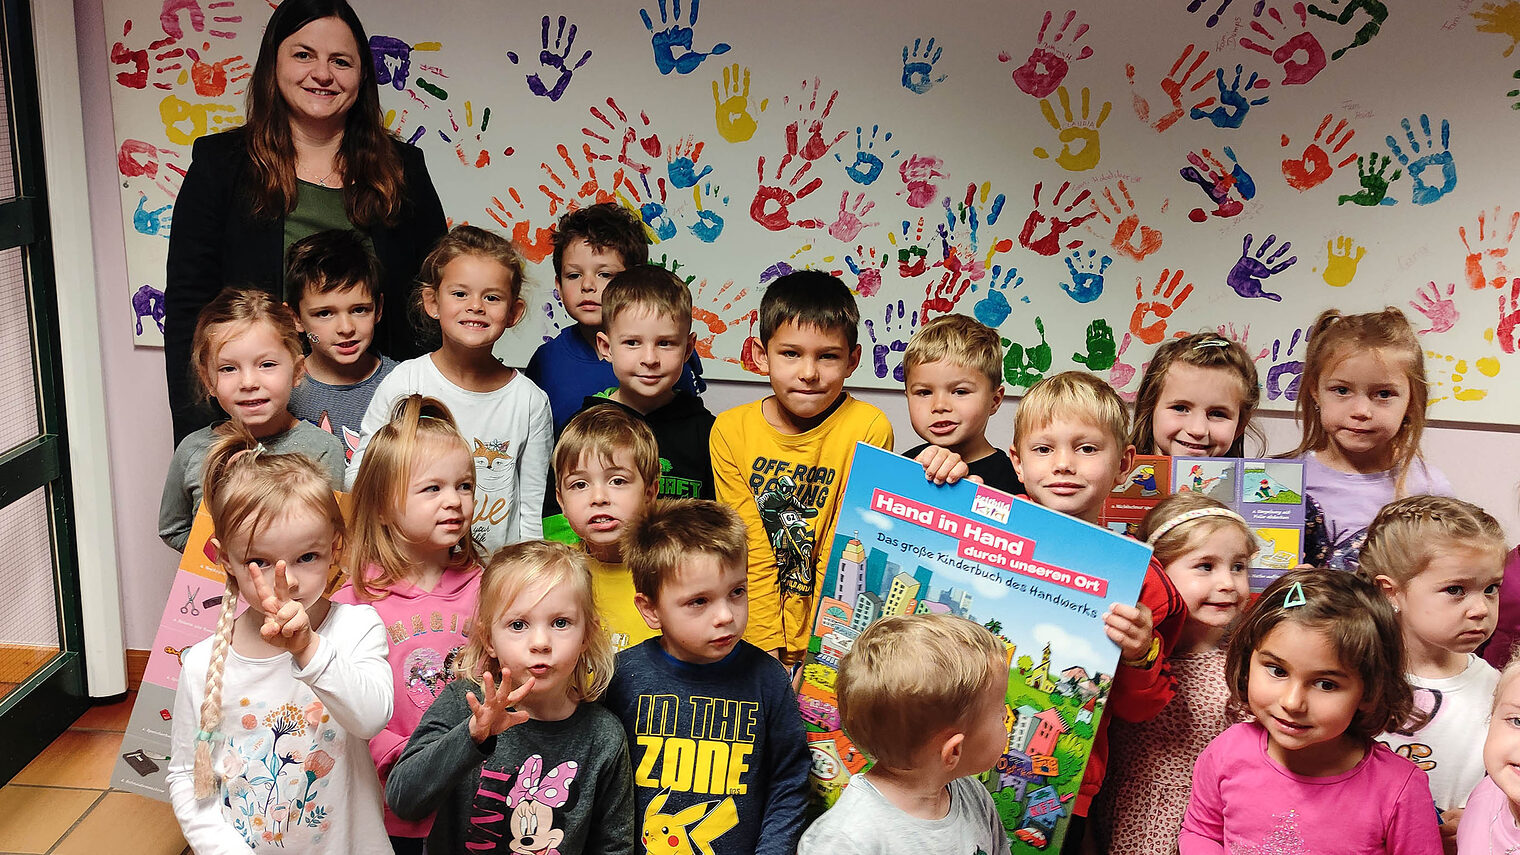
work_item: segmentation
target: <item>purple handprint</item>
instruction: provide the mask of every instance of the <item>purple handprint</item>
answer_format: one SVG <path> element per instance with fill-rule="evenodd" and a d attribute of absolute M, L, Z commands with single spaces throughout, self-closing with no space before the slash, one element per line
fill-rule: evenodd
<path fill-rule="evenodd" d="M 1218 7 L 1206 20 L 1206 26 L 1212 28 L 1217 25 L 1226 9 L 1232 4 L 1235 0 L 1223 0 Z M 1189 13 L 1195 13 L 1204 6 L 1205 0 L 1190 0 L 1186 8 Z M 1257 0 L 1253 7 L 1252 16 L 1260 16 L 1266 0 Z"/>
<path fill-rule="evenodd" d="M 1285 351 L 1282 347 L 1282 339 L 1274 340 L 1271 350 L 1271 357 L 1274 363 L 1268 370 L 1266 378 L 1266 388 L 1269 400 L 1283 399 L 1296 402 L 1299 394 L 1301 377 L 1304 365 L 1303 360 L 1290 359 L 1301 340 L 1306 341 L 1303 329 L 1294 330 Z"/>
<path fill-rule="evenodd" d="M 377 85 L 389 84 L 398 91 L 404 91 L 410 72 L 410 45 L 395 37 L 376 35 L 370 37 L 369 42 Z"/>
<path fill-rule="evenodd" d="M 873 367 L 876 378 L 884 379 L 890 374 L 896 382 L 904 382 L 905 370 L 902 364 L 901 354 L 905 352 L 908 340 L 918 325 L 918 311 L 908 312 L 904 301 L 899 300 L 894 304 L 889 303 L 884 317 L 880 340 L 872 320 L 866 318 L 865 325 L 872 343 Z M 894 353 L 899 354 L 894 367 L 889 364 L 888 357 Z"/>
<path fill-rule="evenodd" d="M 558 26 L 551 51 L 550 36 L 550 17 L 546 15 L 542 18 L 540 63 L 543 68 L 558 72 L 558 77 L 551 87 L 546 85 L 540 73 L 527 74 L 526 80 L 531 93 L 536 96 L 545 97 L 557 102 L 564 93 L 570 82 L 573 72 L 583 66 L 593 54 L 588 49 L 573 66 L 567 64 L 577 32 L 577 25 L 568 22 L 564 15 L 558 17 Z M 516 52 L 507 52 L 506 57 L 515 65 L 520 61 Z"/>
<path fill-rule="evenodd" d="M 1282 272 L 1298 261 L 1295 255 L 1280 263 L 1276 260 L 1291 249 L 1291 242 L 1285 240 L 1272 254 L 1266 255 L 1276 241 L 1276 234 L 1270 235 L 1262 243 L 1253 256 L 1250 251 L 1254 235 L 1248 233 L 1243 239 L 1243 254 L 1227 276 L 1227 282 L 1240 296 L 1248 298 L 1263 298 L 1280 302 L 1282 295 L 1264 291 L 1263 279 Z"/>
<path fill-rule="evenodd" d="M 708 54 L 693 50 L 694 29 L 699 15 L 699 0 L 690 0 L 688 26 L 681 26 L 680 19 L 681 0 L 670 0 L 671 7 L 668 13 L 666 0 L 659 0 L 658 4 L 663 30 L 656 31 L 648 11 L 641 9 L 640 16 L 646 28 L 652 35 L 651 44 L 657 68 L 662 75 L 668 75 L 673 71 L 678 74 L 688 74 L 695 70 L 708 56 L 726 53 L 731 47 L 725 43 L 717 43 Z M 682 48 L 684 52 L 677 56 L 675 48 Z"/>

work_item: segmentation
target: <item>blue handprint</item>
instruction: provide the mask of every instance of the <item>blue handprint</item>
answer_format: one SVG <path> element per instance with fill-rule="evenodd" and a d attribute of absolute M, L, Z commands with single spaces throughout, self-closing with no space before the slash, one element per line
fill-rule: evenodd
<path fill-rule="evenodd" d="M 1233 81 L 1227 88 L 1224 81 L 1225 68 L 1216 68 L 1216 79 L 1219 90 L 1218 105 L 1212 109 L 1205 109 L 1216 101 L 1212 96 L 1191 109 L 1190 116 L 1193 120 L 1208 119 L 1216 128 L 1240 128 L 1251 106 L 1257 106 L 1267 103 L 1269 96 L 1263 96 L 1255 100 L 1250 100 L 1242 92 L 1241 80 L 1244 65 L 1237 64 Z M 1266 81 L 1259 82 L 1259 74 L 1253 70 L 1244 87 L 1245 92 L 1268 85 Z"/>
<path fill-rule="evenodd" d="M 681 0 L 670 0 L 671 9 L 667 14 L 667 0 L 658 0 L 662 30 L 656 31 L 648 11 L 641 9 L 640 16 L 646 28 L 652 35 L 651 44 L 657 68 L 662 75 L 668 75 L 673 71 L 679 74 L 688 74 L 695 70 L 708 56 L 726 53 L 731 47 L 725 43 L 717 43 L 708 54 L 693 50 L 694 29 L 699 15 L 699 0 L 690 0 L 688 26 L 681 26 L 680 19 Z M 675 48 L 683 48 L 683 53 L 677 57 Z"/>
<path fill-rule="evenodd" d="M 725 224 L 724 218 L 716 212 L 702 207 L 702 196 L 717 198 L 719 191 L 717 187 L 704 183 L 700 191 L 694 191 L 694 197 L 697 208 L 696 221 L 689 226 L 689 230 L 700 240 L 706 243 L 713 243 L 721 234 Z M 722 195 L 721 201 L 726 207 L 730 198 Z"/>
<path fill-rule="evenodd" d="M 883 323 L 881 340 L 878 340 L 876 329 L 871 319 L 866 319 L 865 324 L 873 345 L 873 367 L 876 377 L 883 379 L 890 374 L 896 382 L 904 382 L 905 370 L 902 364 L 901 354 L 905 352 L 908 340 L 916 328 L 918 321 L 918 313 L 915 309 L 910 314 L 906 309 L 905 302 L 900 300 L 893 304 L 888 304 Z M 894 368 L 888 362 L 889 354 L 899 354 Z M 907 321 L 905 330 L 900 324 Z M 893 338 L 890 342 L 882 343 L 889 338 Z"/>
<path fill-rule="evenodd" d="M 1435 151 L 1435 143 L 1428 114 L 1420 114 L 1420 126 L 1424 136 L 1424 145 L 1417 141 L 1409 119 L 1404 117 L 1401 122 L 1409 147 L 1409 154 L 1405 152 L 1393 135 L 1387 135 L 1386 141 L 1390 149 L 1412 180 L 1411 201 L 1417 205 L 1425 205 L 1438 201 L 1453 190 L 1457 183 L 1456 167 L 1449 146 L 1449 120 L 1443 119 L 1440 126 L 1441 136 L 1440 151 Z M 1441 186 L 1433 186 L 1424 180 L 1424 171 L 1438 165 L 1441 175 Z M 1411 162 L 1410 156 L 1419 154 L 1423 149 L 1426 153 Z"/>
<path fill-rule="evenodd" d="M 640 213 L 644 223 L 652 230 L 657 241 L 663 241 L 668 240 L 675 236 L 677 229 L 676 222 L 669 216 L 665 205 L 652 201 L 641 205 Z"/>
<path fill-rule="evenodd" d="M 885 163 L 883 158 L 874 153 L 874 146 L 877 141 L 880 130 L 879 125 L 873 125 L 869 140 L 864 140 L 864 131 L 862 126 L 857 126 L 857 148 L 853 162 L 845 167 L 845 173 L 854 182 L 861 185 L 870 185 L 878 179 L 884 170 Z M 888 131 L 879 138 L 885 144 L 892 140 L 892 132 Z M 901 150 L 893 150 L 888 158 L 897 158 Z M 842 153 L 835 153 L 835 160 L 843 164 Z"/>
<path fill-rule="evenodd" d="M 1018 277 L 1016 268 L 1010 267 L 1005 274 L 1000 265 L 994 265 L 990 272 L 987 294 L 973 306 L 973 312 L 978 321 L 989 327 L 997 328 L 1010 316 L 1012 309 L 1006 296 L 1006 291 L 1020 287 L 1024 281 L 1022 277 Z"/>
<path fill-rule="evenodd" d="M 711 165 L 704 165 L 699 173 L 696 168 L 696 162 L 700 157 L 704 146 L 703 142 L 695 141 L 694 136 L 689 136 L 670 147 L 667 173 L 671 183 L 674 187 L 683 189 L 695 187 L 698 182 L 712 172 Z"/>
<path fill-rule="evenodd" d="M 902 52 L 903 68 L 901 82 L 903 87 L 917 94 L 924 94 L 934 86 L 946 80 L 948 75 L 940 75 L 937 79 L 932 76 L 934 66 L 943 55 L 943 46 L 935 48 L 935 39 L 930 37 L 925 45 L 922 39 L 916 38 L 912 46 L 911 59 L 909 46 L 905 45 Z"/>
<path fill-rule="evenodd" d="M 167 213 L 172 208 L 172 204 L 168 204 L 150 211 L 145 209 L 147 199 L 145 194 L 140 193 L 139 201 L 133 215 L 133 226 L 136 231 L 145 235 L 161 235 L 167 238 L 172 215 Z"/>
<path fill-rule="evenodd" d="M 583 66 L 590 59 L 592 52 L 588 49 L 573 66 L 567 64 L 577 32 L 577 25 L 568 22 L 565 16 L 560 16 L 552 50 L 549 37 L 550 17 L 546 15 L 542 18 L 540 63 L 543 68 L 558 72 L 558 77 L 552 85 L 546 85 L 541 74 L 536 72 L 527 76 L 526 81 L 531 93 L 536 96 L 545 97 L 557 102 L 564 93 L 570 82 L 573 72 Z M 509 52 L 505 55 L 514 65 L 520 61 L 516 52 Z"/>
<path fill-rule="evenodd" d="M 1100 297 L 1103 291 L 1105 271 L 1113 259 L 1107 255 L 1097 258 L 1097 250 L 1088 250 L 1084 262 L 1080 249 L 1071 253 L 1064 259 L 1072 277 L 1072 284 L 1061 282 L 1061 288 L 1077 303 L 1090 303 Z M 1078 262 L 1082 263 L 1082 269 L 1078 270 Z"/>

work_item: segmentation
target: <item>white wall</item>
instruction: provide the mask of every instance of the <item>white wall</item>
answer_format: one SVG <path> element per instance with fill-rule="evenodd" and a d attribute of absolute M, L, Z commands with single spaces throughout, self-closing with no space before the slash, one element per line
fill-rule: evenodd
<path fill-rule="evenodd" d="M 157 507 L 162 481 L 172 450 L 161 350 L 134 348 L 124 300 L 129 293 L 115 160 L 105 36 L 100 0 L 74 0 L 77 25 L 94 247 L 111 453 L 107 466 L 116 501 L 116 541 L 122 576 L 122 602 L 128 647 L 147 648 L 152 643 L 177 555 L 160 543 L 156 535 Z M 1520 468 L 1510 462 L 1520 460 L 1520 429 L 1444 423 L 1428 431 L 1425 446 L 1428 458 L 1447 473 L 1463 497 L 1483 505 L 1503 522 L 1512 542 L 1520 535 Z M 915 443 L 902 394 L 865 390 L 860 396 L 885 410 L 894 423 L 901 448 Z M 769 391 L 761 384 L 714 381 L 707 395 L 707 406 L 716 412 Z M 1274 452 L 1292 447 L 1298 432 L 1291 419 L 1271 413 L 1262 419 Z M 994 419 L 989 434 L 996 444 L 1005 445 L 1012 433 L 1012 402 Z"/>

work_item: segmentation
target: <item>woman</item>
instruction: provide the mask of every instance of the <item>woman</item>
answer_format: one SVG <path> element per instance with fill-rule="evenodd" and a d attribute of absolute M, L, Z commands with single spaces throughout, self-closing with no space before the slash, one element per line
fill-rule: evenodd
<path fill-rule="evenodd" d="M 191 337 L 199 310 L 224 288 L 253 285 L 283 298 L 284 251 L 294 242 L 314 232 L 332 228 L 355 228 L 366 234 L 381 263 L 382 316 L 376 332 L 377 349 L 399 360 L 421 354 L 406 319 L 412 280 L 429 248 L 447 230 L 441 204 L 429 177 L 421 151 L 394 138 L 384 129 L 369 43 L 359 19 L 346 0 L 284 0 L 268 22 L 250 85 L 246 126 L 197 140 L 176 206 L 168 254 L 165 302 L 165 359 L 176 441 L 213 420 L 214 412 L 194 398 L 189 378 Z"/>

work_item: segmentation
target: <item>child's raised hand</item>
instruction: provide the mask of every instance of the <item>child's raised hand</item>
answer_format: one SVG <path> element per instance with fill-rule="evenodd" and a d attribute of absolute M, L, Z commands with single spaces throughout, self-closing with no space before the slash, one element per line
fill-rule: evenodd
<path fill-rule="evenodd" d="M 1153 639 L 1152 613 L 1144 603 L 1135 606 L 1113 603 L 1103 617 L 1107 636 L 1121 648 L 1121 660 L 1128 661 L 1144 660 L 1148 655 Z"/>
<path fill-rule="evenodd" d="M 467 703 L 472 715 L 469 724 L 469 732 L 473 741 L 480 744 L 512 727 L 528 720 L 529 714 L 525 711 L 511 709 L 529 693 L 536 679 L 531 676 L 517 690 L 509 690 L 506 685 L 497 686 L 491 674 L 488 672 L 484 675 L 480 699 L 472 692 L 466 692 Z"/>
<path fill-rule="evenodd" d="M 264 622 L 260 629 L 260 636 L 273 646 L 284 649 L 296 659 L 298 666 L 303 667 L 309 662 L 308 650 L 314 649 L 314 638 L 309 617 L 303 604 L 290 596 L 290 583 L 286 562 L 280 559 L 272 570 L 272 581 L 256 563 L 249 563 L 248 568 L 259 602 L 259 610 L 264 614 Z"/>
<path fill-rule="evenodd" d="M 968 475 L 970 469 L 959 454 L 948 449 L 930 444 L 914 459 L 924 467 L 926 478 L 938 485 L 954 483 Z M 977 483 L 982 482 L 976 478 Z"/>

